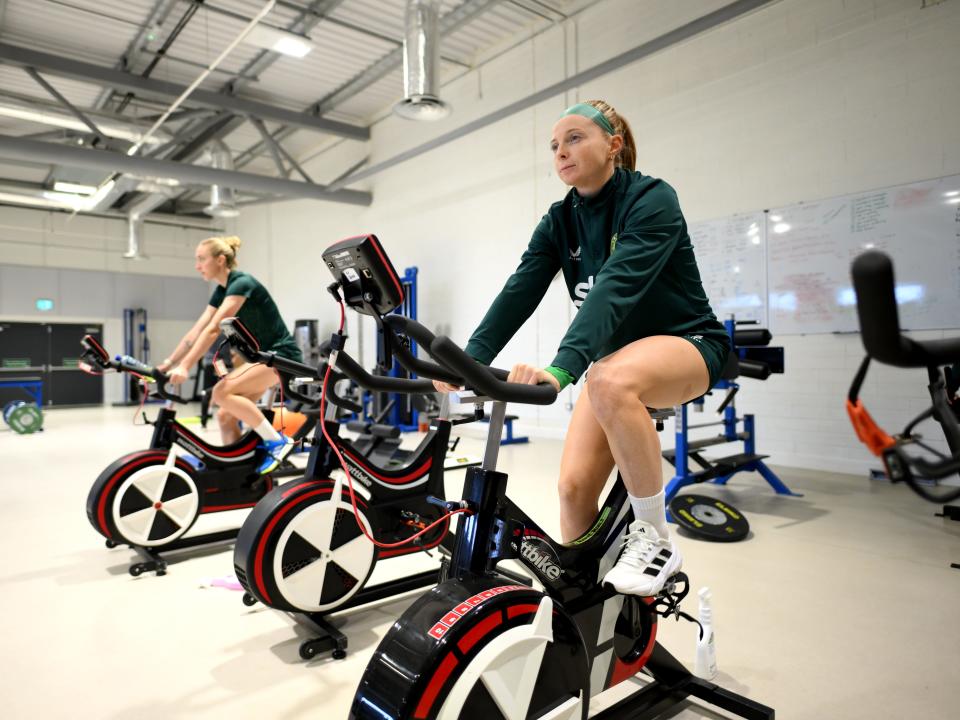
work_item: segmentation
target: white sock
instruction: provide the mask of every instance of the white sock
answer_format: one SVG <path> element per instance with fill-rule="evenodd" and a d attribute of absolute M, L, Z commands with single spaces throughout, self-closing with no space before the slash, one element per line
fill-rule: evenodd
<path fill-rule="evenodd" d="M 254 429 L 257 434 L 265 441 L 275 441 L 280 440 L 281 436 L 274 428 L 270 422 L 264 419 Z"/>
<path fill-rule="evenodd" d="M 657 531 L 661 538 L 669 538 L 669 531 L 666 519 L 665 502 L 665 495 L 663 489 L 657 494 L 650 497 L 638 497 L 628 494 L 635 518 L 651 524 Z"/>

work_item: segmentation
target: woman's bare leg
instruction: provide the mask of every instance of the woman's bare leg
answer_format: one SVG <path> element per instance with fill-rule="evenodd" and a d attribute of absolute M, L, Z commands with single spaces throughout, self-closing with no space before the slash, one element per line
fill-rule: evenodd
<path fill-rule="evenodd" d="M 598 501 L 604 485 L 614 466 L 614 459 L 609 447 L 605 433 L 596 418 L 590 401 L 589 388 L 585 385 L 577 400 L 567 432 L 561 461 L 559 482 L 561 539 L 565 543 L 576 539 L 592 526 L 598 511 Z"/>
<path fill-rule="evenodd" d="M 274 369 L 261 365 L 248 365 L 223 377 L 214 387 L 212 400 L 222 409 L 218 413 L 224 445 L 237 440 L 240 434 L 238 420 L 245 423 L 250 427 L 255 428 L 266 419 L 256 406 L 255 400 L 262 396 L 265 390 L 278 382 Z"/>
<path fill-rule="evenodd" d="M 656 495 L 663 487 L 661 449 L 658 435 L 646 408 L 666 408 L 681 404 L 702 395 L 708 390 L 709 374 L 703 357 L 690 341 L 670 336 L 655 336 L 636 341 L 599 361 L 590 369 L 588 383 L 590 388 L 594 413 L 609 443 L 611 453 L 631 495 L 642 497 Z"/>

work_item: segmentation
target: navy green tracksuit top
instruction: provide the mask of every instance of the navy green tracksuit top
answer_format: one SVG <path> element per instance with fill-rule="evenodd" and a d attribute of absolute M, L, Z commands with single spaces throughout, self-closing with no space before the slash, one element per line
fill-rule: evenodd
<path fill-rule="evenodd" d="M 714 346 L 729 347 L 725 329 L 712 312 L 701 281 L 692 246 L 675 191 L 665 181 L 617 167 L 612 177 L 596 195 L 584 198 L 572 188 L 561 202 L 554 203 L 539 223 L 516 271 L 511 275 L 470 340 L 465 350 L 480 362 L 489 364 L 539 305 L 557 271 L 562 271 L 571 298 L 579 310 L 562 340 L 552 365 L 567 371 L 576 381 L 591 363 L 641 338 L 656 335 L 686 336 L 699 342 L 704 337 Z M 705 356 L 713 382 L 720 371 L 702 347 L 697 346 Z"/>

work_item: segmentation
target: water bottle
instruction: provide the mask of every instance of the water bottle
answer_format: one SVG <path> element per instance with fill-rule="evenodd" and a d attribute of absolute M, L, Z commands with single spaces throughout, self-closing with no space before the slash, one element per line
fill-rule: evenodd
<path fill-rule="evenodd" d="M 694 667 L 694 674 L 699 677 L 710 681 L 716 676 L 717 672 L 714 629 L 711 604 L 712 594 L 708 587 L 704 587 L 699 592 L 699 620 L 702 627 L 702 633 L 697 642 Z"/>

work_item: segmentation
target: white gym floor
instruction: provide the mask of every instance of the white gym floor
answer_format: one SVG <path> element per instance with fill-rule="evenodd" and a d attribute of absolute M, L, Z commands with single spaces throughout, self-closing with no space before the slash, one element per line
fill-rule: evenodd
<path fill-rule="evenodd" d="M 132 407 L 48 411 L 44 432 L 23 437 L 0 429 L 0 466 L 3 470 L 0 510 L 0 611 L 4 669 L 0 679 L 3 718 L 255 719 L 346 718 L 358 678 L 380 638 L 415 595 L 343 616 L 350 654 L 340 662 L 323 655 L 307 663 L 298 656 L 299 640 L 307 635 L 286 616 L 263 606 L 243 607 L 240 592 L 210 585 L 233 574 L 231 544 L 170 557 L 168 575 L 131 577 L 126 570 L 137 555 L 125 547 L 109 550 L 85 518 L 85 499 L 93 480 L 116 456 L 147 446 L 152 428 L 132 425 Z M 960 560 L 960 524 L 933 516 L 937 508 L 902 488 L 856 476 L 775 467 L 784 481 L 804 497 L 778 497 L 758 475 L 738 475 L 729 488 L 701 487 L 694 490 L 728 499 L 748 516 L 754 533 L 744 542 L 723 545 L 682 538 L 683 563 L 694 588 L 683 609 L 696 614 L 696 590 L 707 584 L 713 589 L 720 684 L 775 708 L 779 720 L 957 718 L 960 699 L 960 570 L 949 567 Z M 537 513 L 547 531 L 557 531 L 555 480 L 561 443 L 536 439 L 531 444 L 502 448 L 500 468 L 511 475 L 511 497 Z M 684 621 L 661 620 L 659 638 L 678 659 L 692 665 L 697 627 Z M 432 565 L 424 556 L 386 561 L 375 570 L 374 582 Z M 670 718 L 718 718 L 727 716 L 686 701 Z M 462 440 L 460 452 L 480 455 L 480 436 L 472 432 Z M 217 526 L 243 519 L 230 513 L 200 518 Z M 448 493 L 459 492 L 463 470 L 448 474 Z"/>

